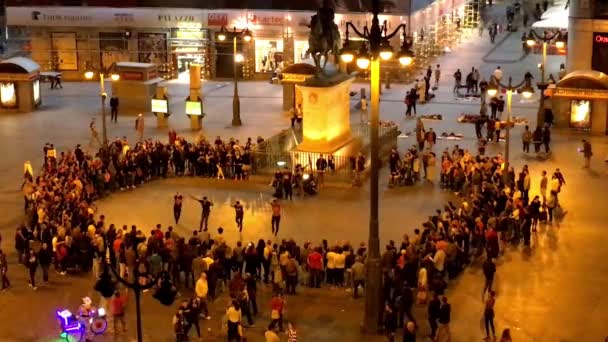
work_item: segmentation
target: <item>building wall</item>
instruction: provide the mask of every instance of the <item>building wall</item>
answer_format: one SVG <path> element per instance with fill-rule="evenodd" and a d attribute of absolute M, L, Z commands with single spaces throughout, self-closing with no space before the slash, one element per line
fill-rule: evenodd
<path fill-rule="evenodd" d="M 568 46 L 567 66 L 567 71 L 570 72 L 577 70 L 592 70 L 593 32 L 603 32 L 608 33 L 608 19 L 602 19 L 605 15 L 607 5 L 599 0 L 570 0 L 569 13 Z"/>

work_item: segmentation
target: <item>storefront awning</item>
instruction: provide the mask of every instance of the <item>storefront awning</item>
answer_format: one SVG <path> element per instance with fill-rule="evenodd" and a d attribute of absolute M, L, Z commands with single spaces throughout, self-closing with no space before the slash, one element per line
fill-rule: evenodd
<path fill-rule="evenodd" d="M 40 67 L 37 63 L 32 60 L 28 58 L 22 57 L 15 57 L 0 62 L 0 74 L 28 74 L 39 71 Z"/>
<path fill-rule="evenodd" d="M 552 96 L 561 97 L 583 99 L 608 99 L 608 75 L 598 71 L 592 70 L 578 70 L 570 73 L 563 77 L 556 86 L 553 92 Z"/>

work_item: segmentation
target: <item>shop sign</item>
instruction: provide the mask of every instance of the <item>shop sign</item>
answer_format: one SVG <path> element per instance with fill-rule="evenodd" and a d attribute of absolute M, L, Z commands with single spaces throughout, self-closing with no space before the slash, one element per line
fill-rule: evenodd
<path fill-rule="evenodd" d="M 604 44 L 608 44 L 608 35 L 604 35 L 596 33 L 594 38 L 594 42 L 597 43 Z"/>
<path fill-rule="evenodd" d="M 295 83 L 304 83 L 307 79 L 312 77 L 313 75 L 294 74 L 292 73 L 282 73 L 281 76 L 281 80 L 282 82 Z"/>
<path fill-rule="evenodd" d="M 227 26 L 228 24 L 228 14 L 226 13 L 208 13 L 208 26 Z"/>
<path fill-rule="evenodd" d="M 189 15 L 164 15 L 160 14 L 162 15 L 158 15 L 158 21 L 163 22 L 195 22 L 196 20 L 197 19 L 193 16 Z"/>
<path fill-rule="evenodd" d="M 585 99 L 601 99 L 605 100 L 608 99 L 608 90 L 579 89 L 575 88 L 564 88 L 556 87 L 553 93 L 553 96 L 558 97 L 570 98 Z"/>
<path fill-rule="evenodd" d="M 114 21 L 118 23 L 127 24 L 133 23 L 135 21 L 135 17 L 134 14 L 130 13 L 114 13 Z"/>
<path fill-rule="evenodd" d="M 143 80 L 143 73 L 139 72 L 122 72 L 120 76 L 121 80 L 135 81 L 139 81 Z"/>
<path fill-rule="evenodd" d="M 31 17 L 32 21 L 53 22 L 67 22 L 76 23 L 89 22 L 93 20 L 93 17 L 88 15 L 73 15 L 51 14 L 47 14 L 37 10 L 33 10 L 35 11 L 31 11 Z"/>
<path fill-rule="evenodd" d="M 285 24 L 285 18 L 282 16 L 268 16 L 262 15 L 250 14 L 248 18 L 250 23 L 256 25 L 271 25 L 280 26 Z"/>

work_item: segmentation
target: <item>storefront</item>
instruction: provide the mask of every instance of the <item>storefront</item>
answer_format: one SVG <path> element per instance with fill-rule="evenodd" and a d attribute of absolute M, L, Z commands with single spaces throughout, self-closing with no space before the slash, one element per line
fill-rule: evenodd
<path fill-rule="evenodd" d="M 549 90 L 549 93 L 552 97 L 552 107 L 554 115 L 554 122 L 556 127 L 582 130 L 600 134 L 608 134 L 608 76 L 598 71 L 588 70 L 586 71 L 576 71 L 569 74 L 562 78 L 555 88 Z"/>
<path fill-rule="evenodd" d="M 40 66 L 30 59 L 22 57 L 15 57 L 0 62 L 0 112 L 30 112 L 37 108 L 41 103 L 40 82 Z"/>
<path fill-rule="evenodd" d="M 81 80 L 85 70 L 109 67 L 117 62 L 126 61 L 158 64 L 160 73 L 164 72 L 167 77 L 174 77 L 180 68 L 185 71 L 189 63 L 195 60 L 205 62 L 208 58 L 208 33 L 202 28 L 207 24 L 202 10 L 169 9 L 160 8 L 154 9 L 88 7 L 8 7 L 7 11 L 8 15 L 9 34 L 13 38 L 23 41 L 32 58 L 46 71 L 60 71 L 66 80 Z"/>
<path fill-rule="evenodd" d="M 312 11 L 262 10 L 217 10 L 170 8 L 54 7 L 7 7 L 7 14 L 10 36 L 14 39 L 23 41 L 23 49 L 30 52 L 31 58 L 40 64 L 44 71 L 60 71 L 67 80 L 81 79 L 86 69 L 107 67 L 121 61 L 127 61 L 158 64 L 159 73 L 166 78 L 176 78 L 178 73 L 186 71 L 191 63 L 201 63 L 203 77 L 207 79 L 218 77 L 232 77 L 234 56 L 232 41 L 218 42 L 215 38 L 221 27 L 240 30 L 247 28 L 252 32 L 253 40 L 249 42 L 237 41 L 238 52 L 244 54 L 244 60 L 238 72 L 245 78 L 253 78 L 255 74 L 266 75 L 275 71 L 278 66 L 310 61 L 307 55 L 310 19 L 316 13 Z M 411 33 L 436 24 L 442 18 L 454 18 L 454 14 L 463 12 L 464 0 L 439 0 L 426 5 L 414 0 L 413 16 L 381 14 L 380 19 L 391 30 L 403 23 L 409 24 Z M 351 22 L 360 29 L 371 22 L 371 13 L 336 13 L 335 21 L 344 38 L 347 22 Z M 399 35 L 392 44 L 398 46 Z"/>

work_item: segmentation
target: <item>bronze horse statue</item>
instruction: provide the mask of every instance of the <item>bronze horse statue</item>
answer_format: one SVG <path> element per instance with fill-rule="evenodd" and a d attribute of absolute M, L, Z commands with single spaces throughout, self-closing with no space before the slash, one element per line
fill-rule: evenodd
<path fill-rule="evenodd" d="M 338 63 L 339 52 L 341 48 L 341 42 L 340 33 L 338 27 L 334 22 L 334 13 L 332 9 L 326 8 L 322 8 L 318 10 L 317 14 L 312 16 L 308 27 L 312 30 L 309 35 L 309 48 L 307 51 L 312 57 L 318 70 L 323 71 L 327 63 L 329 53 L 333 54 L 335 63 Z M 321 66 L 321 58 L 324 59 Z"/>

